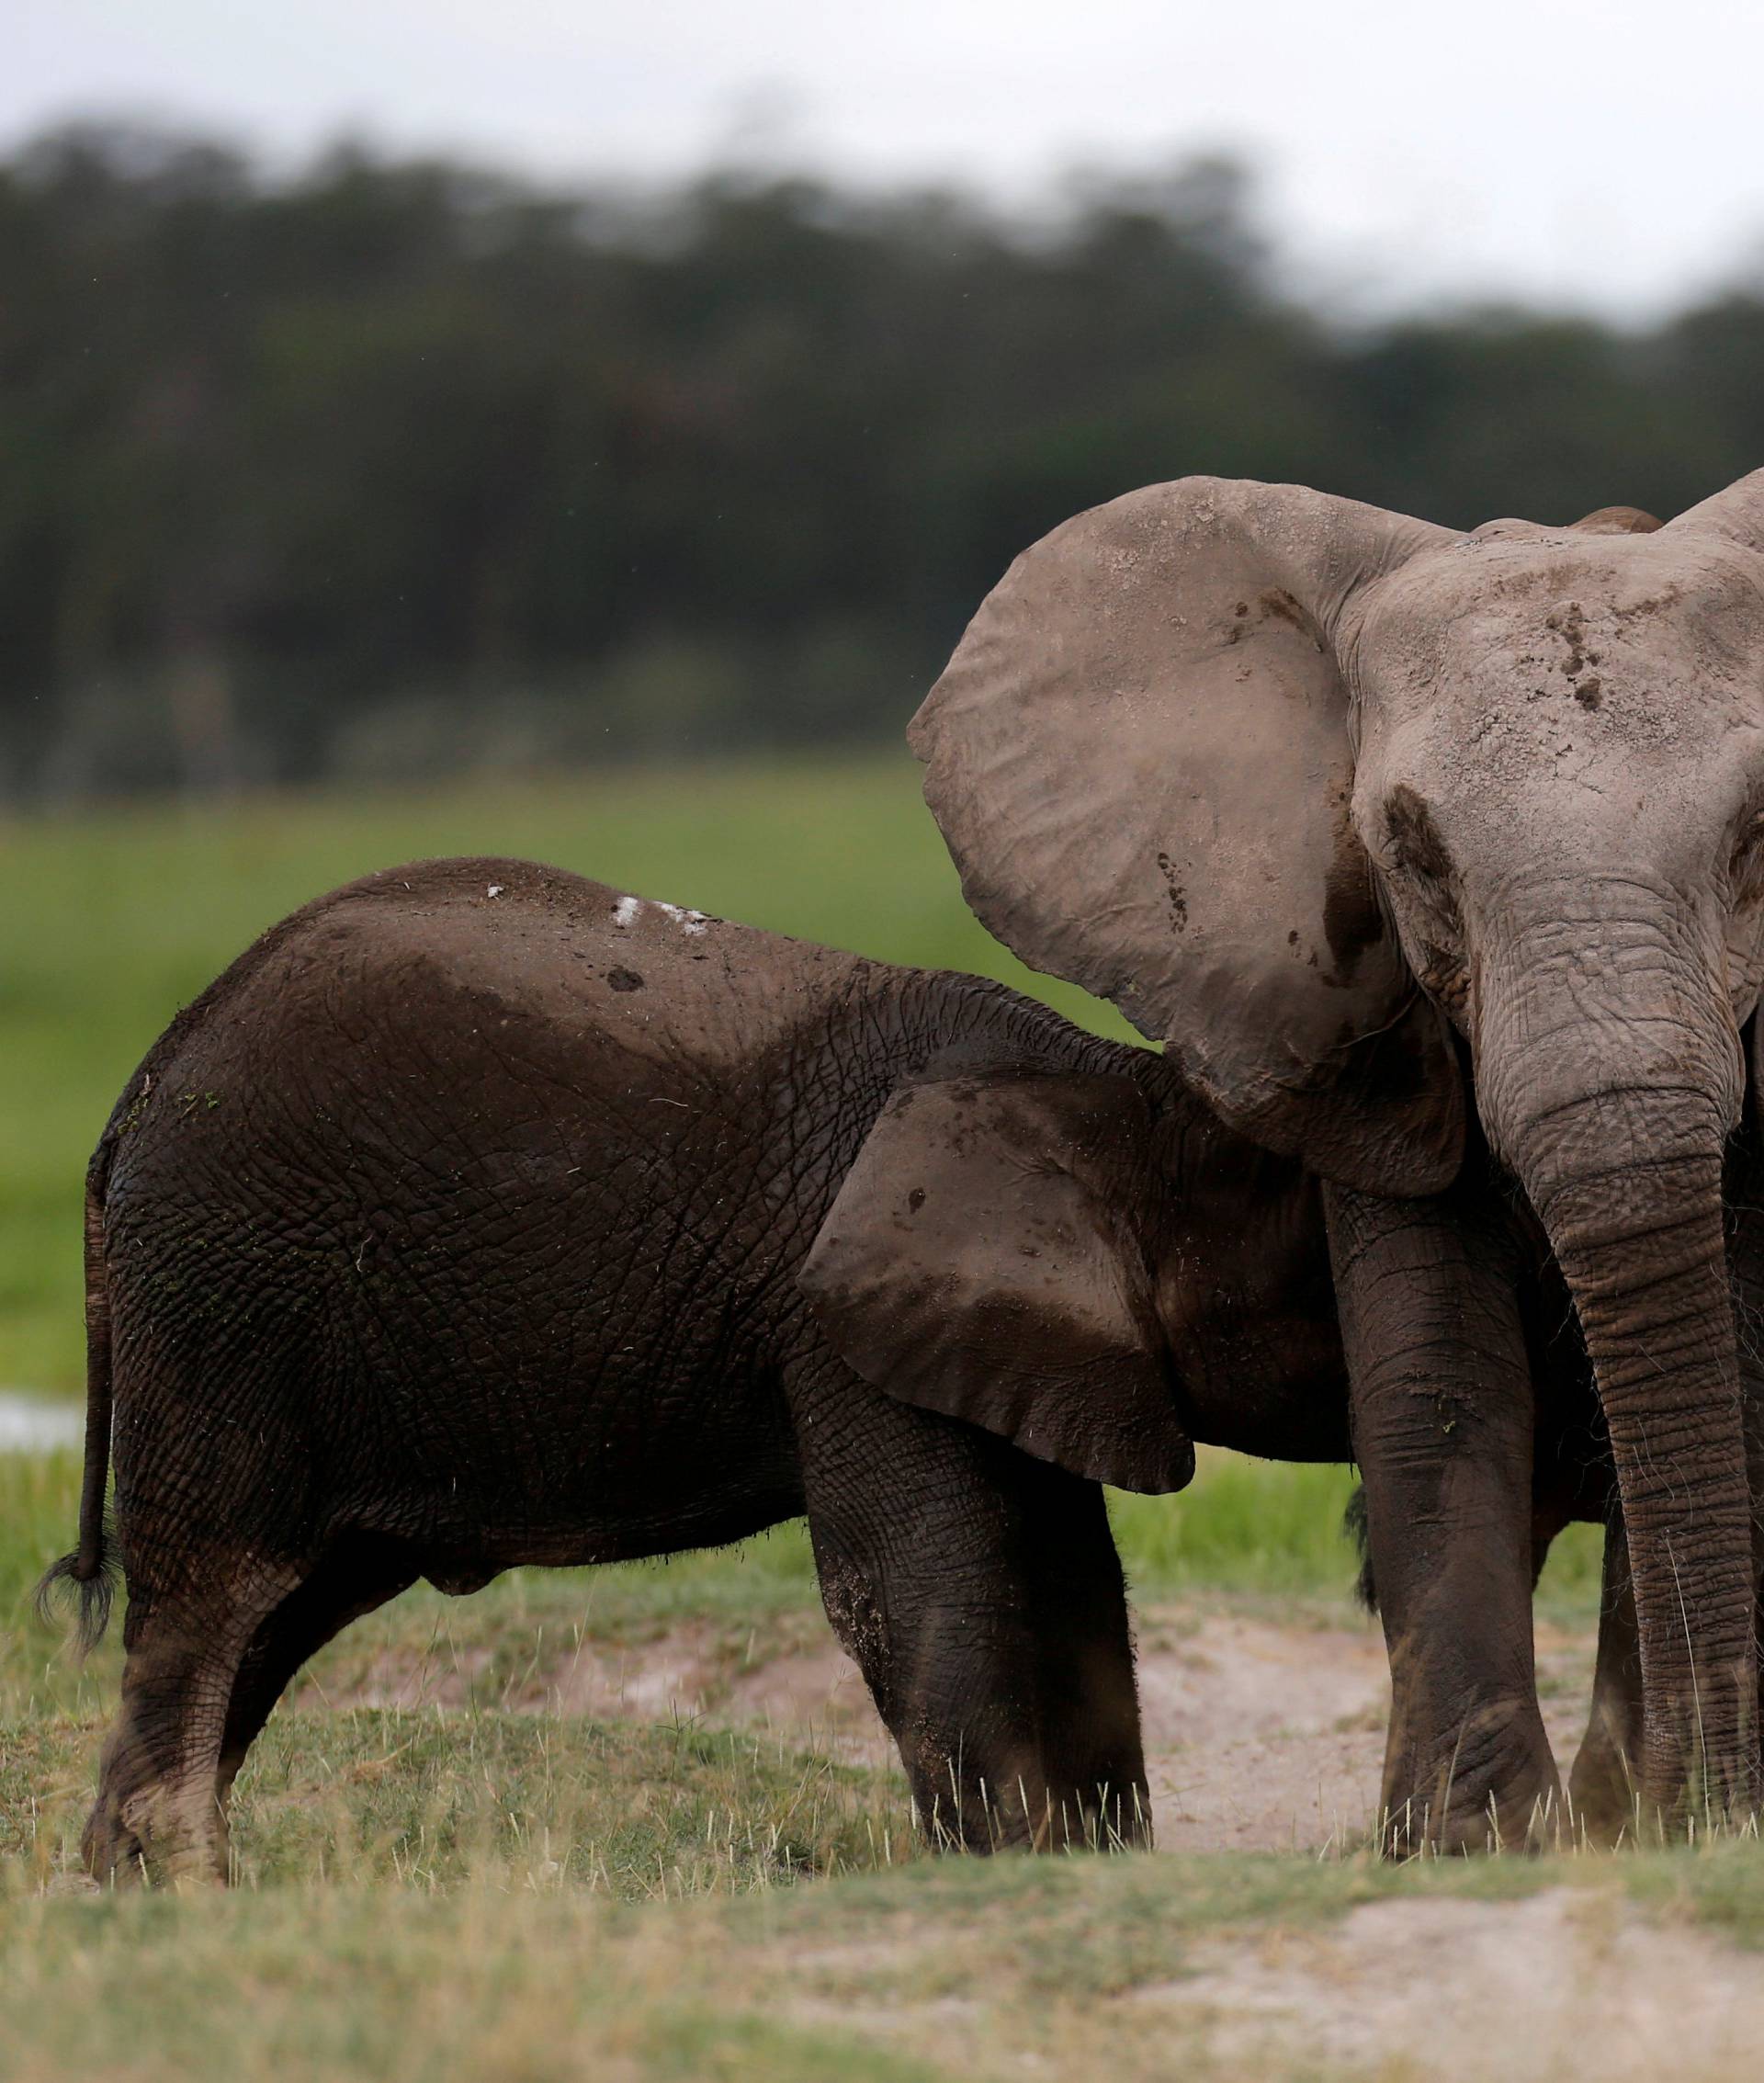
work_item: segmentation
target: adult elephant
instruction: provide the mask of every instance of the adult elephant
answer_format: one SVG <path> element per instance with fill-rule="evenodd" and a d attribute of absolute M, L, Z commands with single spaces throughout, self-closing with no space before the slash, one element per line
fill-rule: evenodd
<path fill-rule="evenodd" d="M 1657 1815 L 1755 1810 L 1758 1794 L 1757 1607 L 1747 1413 L 1724 1242 L 1723 1154 L 1747 1092 L 1740 1031 L 1756 1006 L 1764 942 L 1764 470 L 1661 526 L 1618 508 L 1564 530 L 1503 519 L 1464 534 L 1306 489 L 1196 478 L 1139 491 L 1073 519 L 1023 554 L 987 600 L 911 727 L 930 799 L 979 918 L 1028 961 L 1108 997 L 1170 1052 L 1226 1122 L 1323 1175 L 1352 1389 L 1353 1426 L 1396 1686 L 1385 1799 L 1437 1842 L 1481 1842 L 1491 1810 L 1511 1828 L 1555 1785 L 1532 1681 L 1526 1510 L 1534 1413 L 1512 1275 L 1515 1179 L 1545 1232 L 1577 1312 L 1613 1451 L 1628 1540 L 1642 1679 L 1641 1799 Z"/>

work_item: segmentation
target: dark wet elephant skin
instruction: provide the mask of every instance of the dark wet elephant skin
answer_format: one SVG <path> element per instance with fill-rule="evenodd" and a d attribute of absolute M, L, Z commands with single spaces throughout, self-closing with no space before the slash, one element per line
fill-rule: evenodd
<path fill-rule="evenodd" d="M 99 1874 L 223 1872 L 227 1790 L 295 1670 L 341 1627 L 419 1579 L 464 1593 L 515 1564 L 582 1565 L 729 1542 L 806 1511 L 828 1613 L 899 1744 L 925 1827 L 971 1848 L 1149 1836 L 1127 1615 L 1099 1481 L 1185 1482 L 1198 1440 L 1313 1459 L 1345 1455 L 1345 1397 L 1317 1191 L 1295 1164 L 1237 1143 L 1150 1053 L 1096 1040 L 1008 990 L 965 977 L 889 968 L 681 911 L 523 862 L 423 863 L 352 884 L 273 928 L 173 1025 L 127 1086 L 93 1162 L 89 1262 L 99 1498 L 106 1409 L 115 1467 L 115 1542 L 129 1590 L 122 1708 L 107 1745 L 86 1854 Z M 92 1513 L 64 1574 L 93 1578 L 104 1541 Z"/>

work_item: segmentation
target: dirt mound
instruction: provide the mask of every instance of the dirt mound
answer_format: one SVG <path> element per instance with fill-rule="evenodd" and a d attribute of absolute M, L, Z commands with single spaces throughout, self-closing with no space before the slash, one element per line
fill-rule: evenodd
<path fill-rule="evenodd" d="M 1358 1839 L 1375 1817 L 1389 1692 L 1385 1650 L 1376 1624 L 1284 1622 L 1186 1604 L 1148 1607 L 1139 1616 L 1139 1673 L 1148 1764 L 1160 1845 L 1171 1850 L 1312 1851 Z M 406 1707 L 489 1698 L 501 1707 L 644 1722 L 697 1715 L 719 1725 L 765 1727 L 849 1761 L 883 1764 L 894 1755 L 858 1673 L 817 1615 L 785 1615 L 745 1636 L 703 1620 L 681 1624 L 638 1643 L 588 1641 L 503 1686 L 489 1681 L 487 1651 L 413 1659 L 381 1651 L 332 1704 Z M 1592 1658 L 1590 1638 L 1540 1629 L 1540 1672 L 1551 1737 L 1566 1767 L 1584 1719 Z"/>

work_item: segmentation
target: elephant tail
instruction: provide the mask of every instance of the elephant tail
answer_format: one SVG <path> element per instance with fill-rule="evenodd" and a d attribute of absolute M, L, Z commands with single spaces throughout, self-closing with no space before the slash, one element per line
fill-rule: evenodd
<path fill-rule="evenodd" d="M 78 1548 L 50 1566 L 36 1590 L 37 1611 L 46 1623 L 52 1620 L 57 1586 L 66 1582 L 77 1587 L 76 1643 L 82 1658 L 99 1641 L 107 1625 L 119 1570 L 113 1543 L 106 1523 L 105 1507 L 112 1429 L 111 1324 L 104 1240 L 104 1200 L 112 1152 L 109 1136 L 105 1138 L 88 1172 L 85 1206 L 85 1271 L 87 1353 L 87 1410 Z"/>
<path fill-rule="evenodd" d="M 1368 1613 L 1375 1614 L 1378 1610 L 1376 1582 L 1372 1557 L 1364 1484 L 1356 1485 L 1343 1512 L 1342 1530 L 1356 1545 L 1360 1565 L 1355 1589 L 1359 1601 Z"/>

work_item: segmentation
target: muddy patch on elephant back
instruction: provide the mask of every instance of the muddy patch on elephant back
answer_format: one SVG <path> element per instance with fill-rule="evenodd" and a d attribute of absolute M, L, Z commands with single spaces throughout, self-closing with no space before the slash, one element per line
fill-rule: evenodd
<path fill-rule="evenodd" d="M 1182 1851 L 1350 1849 L 1375 1822 L 1389 1694 L 1385 1656 L 1378 1625 L 1353 1613 L 1282 1618 L 1196 1601 L 1146 1606 L 1136 1617 L 1144 1736 L 1159 1846 Z M 815 1612 L 776 1613 L 749 1628 L 692 1618 L 636 1637 L 541 1643 L 527 1658 L 437 1642 L 420 1653 L 389 1645 L 324 1671 L 301 1688 L 306 1704 L 557 1713 L 616 1723 L 701 1720 L 711 1726 L 764 1729 L 794 1745 L 853 1763 L 887 1766 L 895 1755 L 858 1673 Z M 1539 1626 L 1539 1671 L 1546 1724 L 1565 1774 L 1587 1715 L 1593 1647 L 1591 1634 Z"/>

